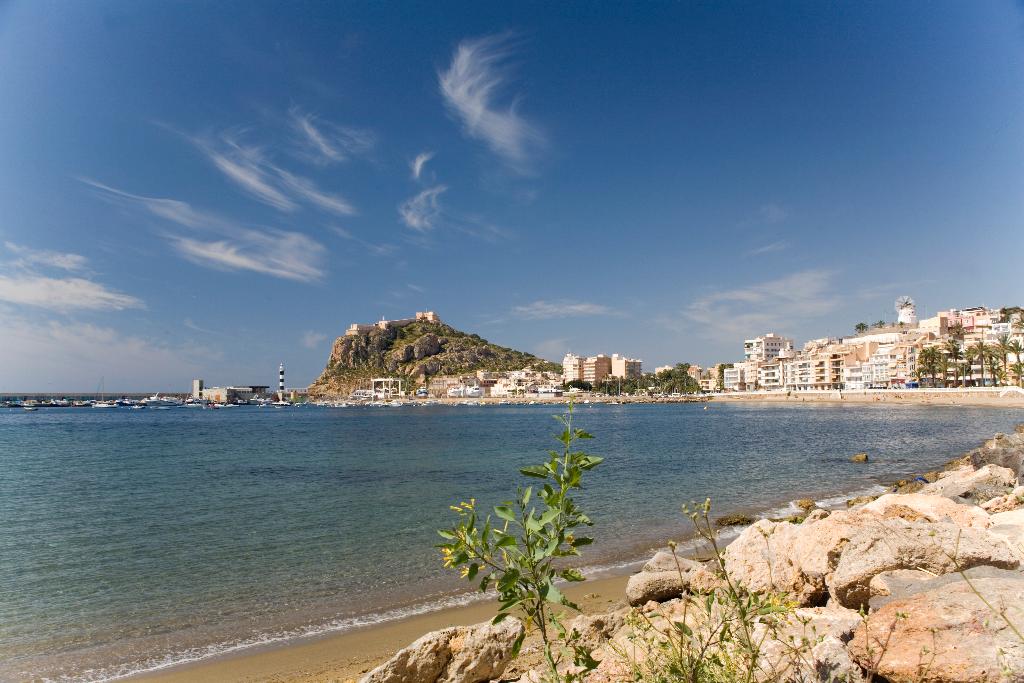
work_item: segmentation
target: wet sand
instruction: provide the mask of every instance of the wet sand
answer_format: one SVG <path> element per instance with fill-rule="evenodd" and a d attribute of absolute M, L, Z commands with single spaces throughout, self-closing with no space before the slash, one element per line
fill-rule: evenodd
<path fill-rule="evenodd" d="M 242 651 L 135 676 L 124 680 L 170 683 L 219 683 L 268 681 L 276 683 L 341 683 L 357 680 L 362 674 L 388 659 L 396 652 L 428 632 L 454 625 L 467 625 L 489 620 L 496 612 L 496 602 L 491 599 L 467 606 L 452 608 L 360 629 Z M 587 613 L 605 612 L 624 606 L 626 575 L 592 580 L 566 587 L 565 593 Z"/>

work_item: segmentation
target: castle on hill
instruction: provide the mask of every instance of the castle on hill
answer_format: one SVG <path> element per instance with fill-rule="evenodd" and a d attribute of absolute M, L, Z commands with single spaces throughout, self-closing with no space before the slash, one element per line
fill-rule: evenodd
<path fill-rule="evenodd" d="M 384 330 L 390 328 L 401 328 L 406 326 L 415 322 L 427 322 L 440 324 L 441 320 L 437 314 L 433 311 L 426 311 L 424 312 L 416 312 L 415 317 L 395 320 L 388 320 L 382 319 L 374 324 L 366 324 L 354 323 L 350 325 L 346 331 L 346 336 L 355 336 L 367 333 L 376 328 Z"/>

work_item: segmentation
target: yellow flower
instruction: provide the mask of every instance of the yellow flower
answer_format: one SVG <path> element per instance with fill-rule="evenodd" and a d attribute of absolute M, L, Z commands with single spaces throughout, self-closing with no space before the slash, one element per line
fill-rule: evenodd
<path fill-rule="evenodd" d="M 469 568 L 467 566 L 463 566 L 460 570 L 461 577 L 463 578 L 467 577 L 469 572 Z"/>

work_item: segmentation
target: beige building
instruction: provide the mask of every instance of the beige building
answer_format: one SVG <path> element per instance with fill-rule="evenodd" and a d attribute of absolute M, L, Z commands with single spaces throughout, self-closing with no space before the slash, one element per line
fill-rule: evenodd
<path fill-rule="evenodd" d="M 642 376 L 642 361 L 638 359 L 625 358 L 614 353 L 611 358 L 611 366 L 610 377 L 629 379 L 630 378 L 638 378 Z"/>
<path fill-rule="evenodd" d="M 583 360 L 583 381 L 595 385 L 603 381 L 610 376 L 612 368 L 612 359 L 606 355 L 602 354 L 589 357 Z"/>

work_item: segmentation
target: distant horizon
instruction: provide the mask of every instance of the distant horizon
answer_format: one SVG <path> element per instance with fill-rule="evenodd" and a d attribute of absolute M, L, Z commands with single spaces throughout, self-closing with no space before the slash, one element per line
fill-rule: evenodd
<path fill-rule="evenodd" d="M 321 373 L 332 342 L 348 324 L 432 309 L 457 328 L 558 363 L 564 353 L 622 353 L 652 368 L 684 361 L 705 366 L 740 358 L 743 339 L 771 332 L 798 339 L 847 335 L 857 322 L 892 318 L 895 298 L 911 295 L 923 317 L 948 307 L 1024 301 L 1019 255 L 1024 177 L 1024 5 L 1012 1 L 858 4 L 750 3 L 589 5 L 447 3 L 443 6 L 281 4 L 260 0 L 239 4 L 76 3 L 15 0 L 0 5 L 0 90 L 9 106 L 0 110 L 0 205 L 0 394 L 24 387 L 90 390 L 102 377 L 116 387 L 173 387 L 199 376 L 215 383 L 275 379 L 282 359 L 295 386 L 307 386 Z"/>

